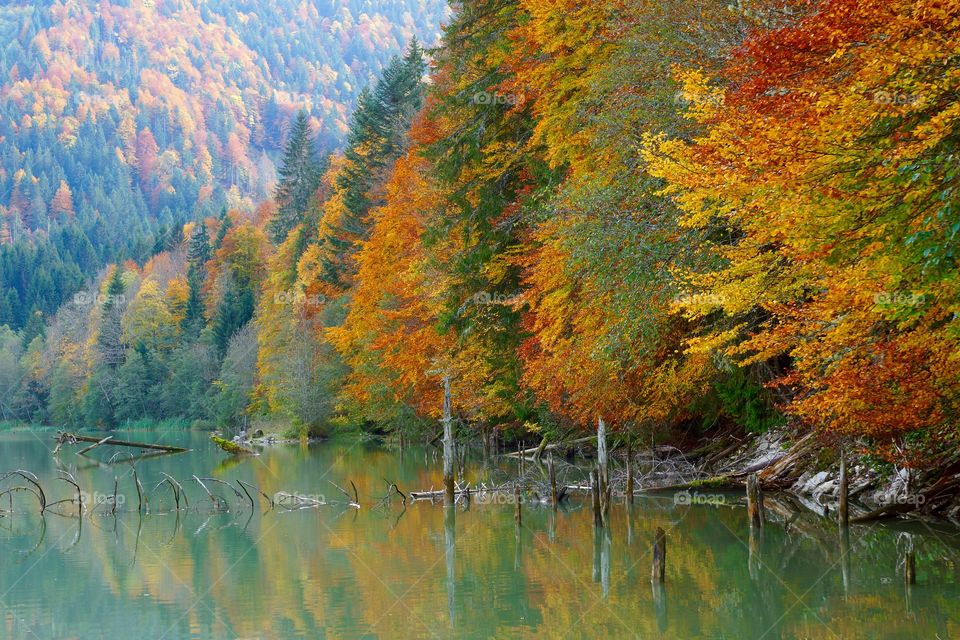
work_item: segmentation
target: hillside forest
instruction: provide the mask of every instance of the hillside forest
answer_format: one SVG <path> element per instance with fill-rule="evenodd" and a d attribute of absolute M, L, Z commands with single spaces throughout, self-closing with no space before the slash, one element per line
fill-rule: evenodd
<path fill-rule="evenodd" d="M 251 117 L 246 95 L 199 126 L 199 92 L 177 107 L 170 77 L 118 65 L 110 47 L 93 49 L 119 85 L 138 77 L 138 116 L 117 107 L 110 92 L 89 103 L 59 102 L 54 79 L 80 72 L 62 62 L 15 85 L 40 118 L 56 112 L 56 128 L 0 118 L 0 136 L 64 150 L 75 167 L 90 166 L 84 155 L 109 149 L 105 176 L 83 181 L 51 168 L 35 183 L 52 152 L 34 152 L 29 163 L 4 144 L 0 185 L 31 185 L 6 212 L 38 203 L 27 235 L 39 236 L 48 219 L 77 217 L 78 223 L 52 224 L 48 239 L 14 244 L 46 266 L 49 280 L 59 283 L 53 245 L 90 255 L 71 272 L 81 287 L 0 328 L 0 409 L 3 419 L 77 427 L 112 428 L 156 421 L 233 430 L 251 424 L 282 423 L 307 436 L 339 430 L 436 435 L 447 378 L 460 430 L 477 434 L 506 433 L 531 439 L 592 428 L 600 417 L 620 436 L 674 441 L 720 430 L 817 432 L 898 465 L 922 467 L 957 447 L 960 404 L 959 162 L 960 3 L 935 0 L 672 1 L 463 0 L 455 5 L 436 48 L 412 39 L 364 89 L 336 81 L 328 103 L 306 105 L 287 98 Z M 217 81 L 288 91 L 288 84 L 263 71 L 277 51 L 236 67 L 228 63 Z M 94 205 L 112 179 L 137 185 L 134 207 Z M 240 35 L 224 43 L 238 47 L 271 27 L 224 16 L 215 23 Z M 121 213 L 128 245 L 83 238 L 82 227 L 117 233 Z M 76 45 L 37 24 L 53 60 Z M 330 138 L 357 88 L 342 147 L 331 151 Z M 278 154 L 274 185 L 250 149 Z M 99 269 L 122 245 L 143 247 Z M 178 73 L 192 77 L 187 40 Z M 323 85 L 325 75 L 305 67 L 298 72 Z M 288 128 L 264 113 L 289 114 Z"/>
<path fill-rule="evenodd" d="M 182 224 L 228 210 L 249 210 L 270 196 L 283 143 L 298 111 L 307 111 L 320 149 L 326 152 L 342 148 L 350 115 L 362 90 L 413 37 L 433 45 L 449 8 L 443 0 L 310 0 L 42 0 L 38 2 L 4 2 L 0 8 L 0 302 L 0 323 L 22 330 L 38 311 L 47 320 L 109 262 L 143 261 L 182 242 Z"/>

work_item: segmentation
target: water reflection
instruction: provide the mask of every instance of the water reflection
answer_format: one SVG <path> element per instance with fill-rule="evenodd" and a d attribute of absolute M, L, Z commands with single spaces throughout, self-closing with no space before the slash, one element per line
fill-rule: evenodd
<path fill-rule="evenodd" d="M 0 518 L 0 637 L 97 637 L 196 638 L 378 637 L 382 638 L 473 637 L 856 638 L 960 637 L 957 531 L 920 525 L 852 527 L 845 537 L 835 524 L 770 500 L 767 526 L 752 533 L 742 506 L 676 505 L 671 497 L 652 497 L 613 506 L 610 528 L 595 528 L 589 504 L 576 497 L 563 509 L 525 503 L 519 527 L 511 505 L 475 499 L 452 508 L 404 500 L 409 491 L 441 486 L 441 467 L 429 451 L 407 446 L 403 454 L 353 444 L 275 449 L 258 458 L 222 465 L 223 455 L 200 436 L 189 436 L 192 453 L 139 460 L 136 469 L 146 494 L 141 514 L 130 465 L 104 455 L 97 464 L 63 451 L 59 461 L 28 434 L 0 435 L 0 469 L 29 469 L 36 473 L 51 503 L 71 497 L 77 490 L 56 478 L 67 471 L 85 492 L 117 497 L 115 514 L 109 501 L 79 518 L 73 502 L 40 516 L 34 496 L 20 492 L 1 503 L 25 511 Z M 657 527 L 667 531 L 666 583 L 650 581 L 652 540 Z M 321 507 L 271 508 L 270 498 L 279 492 L 325 498 Z M 495 461 L 466 466 L 469 482 L 496 481 L 501 470 Z M 361 509 L 351 508 L 331 481 L 360 497 Z M 178 511 L 175 486 L 163 473 L 181 484 L 183 503 Z M 195 474 L 216 497 L 212 499 L 192 478 Z"/>

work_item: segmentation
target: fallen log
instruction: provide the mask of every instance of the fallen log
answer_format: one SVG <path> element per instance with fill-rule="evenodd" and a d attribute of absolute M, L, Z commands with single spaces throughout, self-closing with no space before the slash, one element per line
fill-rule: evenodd
<path fill-rule="evenodd" d="M 62 444 L 75 444 L 81 442 L 88 443 L 92 443 L 96 446 L 120 446 L 154 450 L 178 453 L 190 451 L 189 449 L 175 446 L 158 444 L 127 441 L 113 439 L 112 436 L 106 439 L 87 436 L 82 436 L 70 433 L 61 433 L 57 435 L 56 441 L 59 449 Z M 88 447 L 82 451 L 83 453 L 95 447 Z"/>
<path fill-rule="evenodd" d="M 455 493 L 456 497 L 464 496 L 490 494 L 505 494 L 510 495 L 513 491 L 513 485 L 511 484 L 496 486 L 487 486 L 482 484 L 471 489 L 468 484 L 465 488 L 456 488 Z M 408 494 L 412 501 L 423 500 L 436 500 L 444 497 L 444 490 L 437 490 L 432 489 L 423 491 L 412 491 Z M 569 491 L 590 491 L 590 486 L 572 485 L 566 485 L 559 488 L 557 499 L 558 503 L 563 501 L 568 495 Z M 541 501 L 548 505 L 550 500 L 545 497 Z"/>
<path fill-rule="evenodd" d="M 211 436 L 211 440 L 226 452 L 232 455 L 258 455 L 255 451 L 231 441 L 217 436 Z"/>
<path fill-rule="evenodd" d="M 532 456 L 536 459 L 546 451 L 551 451 L 568 447 L 572 445 L 595 441 L 597 436 L 588 436 L 580 438 L 548 444 L 546 444 L 546 439 L 542 440 L 538 446 L 511 453 L 505 454 L 505 457 L 511 457 L 516 458 L 520 456 L 527 457 Z"/>
<path fill-rule="evenodd" d="M 817 442 L 815 432 L 811 432 L 793 443 L 787 452 L 775 462 L 762 470 L 759 474 L 761 482 L 768 483 L 782 481 L 795 476 L 793 472 L 799 462 L 816 448 Z"/>
<path fill-rule="evenodd" d="M 725 476 L 716 476 L 704 479 L 699 479 L 677 484 L 655 487 L 645 487 L 640 489 L 638 494 L 642 495 L 647 494 L 665 493 L 690 490 L 738 491 L 744 489 L 745 483 L 736 479 L 732 474 Z"/>
<path fill-rule="evenodd" d="M 90 451 L 111 440 L 113 436 L 108 436 L 84 448 L 77 453 L 77 455 L 84 455 Z"/>
<path fill-rule="evenodd" d="M 787 454 L 781 454 L 766 460 L 762 460 L 730 474 L 733 477 L 747 476 L 763 470 L 777 463 L 784 458 Z"/>
<path fill-rule="evenodd" d="M 889 518 L 896 518 L 903 514 L 913 511 L 917 507 L 908 503 L 896 503 L 884 506 L 864 515 L 851 519 L 850 522 L 856 524 L 866 523 Z"/>

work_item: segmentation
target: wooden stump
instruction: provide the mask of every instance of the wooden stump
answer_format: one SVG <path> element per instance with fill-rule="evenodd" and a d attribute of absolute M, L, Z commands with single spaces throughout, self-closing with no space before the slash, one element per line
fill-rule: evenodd
<path fill-rule="evenodd" d="M 849 525 L 848 502 L 849 489 L 847 469 L 845 457 L 843 450 L 841 448 L 840 459 L 839 486 L 838 509 L 838 520 L 840 528 L 847 528 Z"/>
<path fill-rule="evenodd" d="M 609 506 L 610 498 L 608 453 L 605 421 L 599 417 L 598 422 L 597 442 L 598 452 L 598 462 L 597 471 L 600 506 L 601 521 L 604 526 L 609 522 Z"/>
<path fill-rule="evenodd" d="M 452 405 L 450 383 L 450 375 L 445 375 L 444 380 L 443 425 L 444 432 L 443 445 L 443 463 L 444 501 L 446 505 L 453 505 L 455 501 L 454 493 L 455 489 L 454 470 L 454 451 Z"/>
<path fill-rule="evenodd" d="M 600 497 L 600 488 L 597 470 L 592 470 L 590 474 L 592 501 L 592 505 L 594 517 L 594 523 L 596 527 L 602 527 L 603 523 L 601 512 Z"/>
<path fill-rule="evenodd" d="M 515 513 L 515 521 L 518 526 L 522 524 L 522 513 L 521 496 L 519 484 L 514 486 Z"/>
<path fill-rule="evenodd" d="M 843 587 L 845 595 L 849 594 L 850 588 L 851 567 L 850 550 L 849 528 L 843 526 L 840 530 L 841 575 Z"/>
<path fill-rule="evenodd" d="M 555 511 L 558 505 L 558 496 L 554 458 L 552 451 L 548 457 L 548 472 L 551 491 L 551 503 Z"/>
<path fill-rule="evenodd" d="M 755 527 L 762 528 L 765 523 L 765 518 L 762 492 L 756 474 L 750 474 L 747 479 L 746 489 L 748 505 L 748 515 L 751 527 Z"/>
<path fill-rule="evenodd" d="M 663 583 L 665 579 L 666 545 L 666 538 L 664 530 L 658 527 L 656 530 L 653 546 L 651 576 L 651 580 L 658 583 Z"/>

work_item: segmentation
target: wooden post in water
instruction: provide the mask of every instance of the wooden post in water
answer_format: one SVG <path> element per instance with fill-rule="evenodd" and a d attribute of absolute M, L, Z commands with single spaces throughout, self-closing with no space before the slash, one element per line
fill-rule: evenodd
<path fill-rule="evenodd" d="M 521 496 L 519 482 L 514 487 L 515 515 L 515 520 L 518 527 L 522 524 L 522 515 Z"/>
<path fill-rule="evenodd" d="M 751 527 L 757 527 L 761 528 L 765 525 L 765 520 L 762 491 L 756 474 L 750 474 L 747 479 L 746 489 L 748 505 L 748 514 Z"/>
<path fill-rule="evenodd" d="M 841 527 L 839 532 L 840 536 L 841 572 L 842 582 L 845 596 L 849 595 L 851 566 L 850 555 L 850 550 L 849 527 Z"/>
<path fill-rule="evenodd" d="M 913 544 L 912 535 L 907 534 L 907 539 L 908 541 L 904 561 L 904 574 L 905 582 L 908 587 L 916 584 L 916 570 L 915 553 Z"/>
<path fill-rule="evenodd" d="M 598 452 L 598 483 L 600 502 L 600 510 L 602 522 L 605 526 L 609 520 L 609 497 L 610 499 L 608 456 L 606 432 L 606 426 L 603 418 L 598 418 L 597 444 Z"/>
<path fill-rule="evenodd" d="M 443 423 L 444 432 L 443 449 L 443 463 L 444 499 L 445 505 L 454 505 L 454 444 L 451 391 L 450 384 L 450 374 L 445 374 L 444 380 Z"/>
<path fill-rule="evenodd" d="M 602 527 L 603 523 L 601 514 L 600 497 L 600 490 L 597 470 L 593 469 L 590 473 L 591 490 L 592 500 L 592 505 L 594 517 L 594 523 L 596 527 Z"/>
<path fill-rule="evenodd" d="M 848 503 L 848 497 L 849 491 L 847 469 L 844 451 L 841 446 L 840 455 L 839 488 L 838 507 L 838 516 L 839 526 L 844 529 L 849 526 Z"/>
<path fill-rule="evenodd" d="M 626 504 L 632 506 L 634 502 L 634 481 L 632 459 L 632 440 L 628 434 L 626 457 L 626 468 L 627 476 L 625 493 L 626 491 Z"/>
<path fill-rule="evenodd" d="M 551 502 L 554 510 L 556 510 L 558 506 L 558 493 L 557 488 L 555 467 L 553 453 L 551 452 L 548 457 L 548 463 L 547 461 L 549 479 L 551 491 Z"/>
<path fill-rule="evenodd" d="M 651 580 L 657 583 L 665 582 L 666 543 L 666 538 L 664 530 L 658 526 L 655 533 L 655 537 L 653 547 L 652 559 Z"/>
<path fill-rule="evenodd" d="M 456 528 L 455 524 L 456 520 L 456 508 L 444 509 L 445 558 L 447 581 L 446 587 L 448 603 L 448 610 L 451 624 L 455 624 L 455 618 L 456 612 L 455 603 L 456 575 L 455 570 Z"/>

